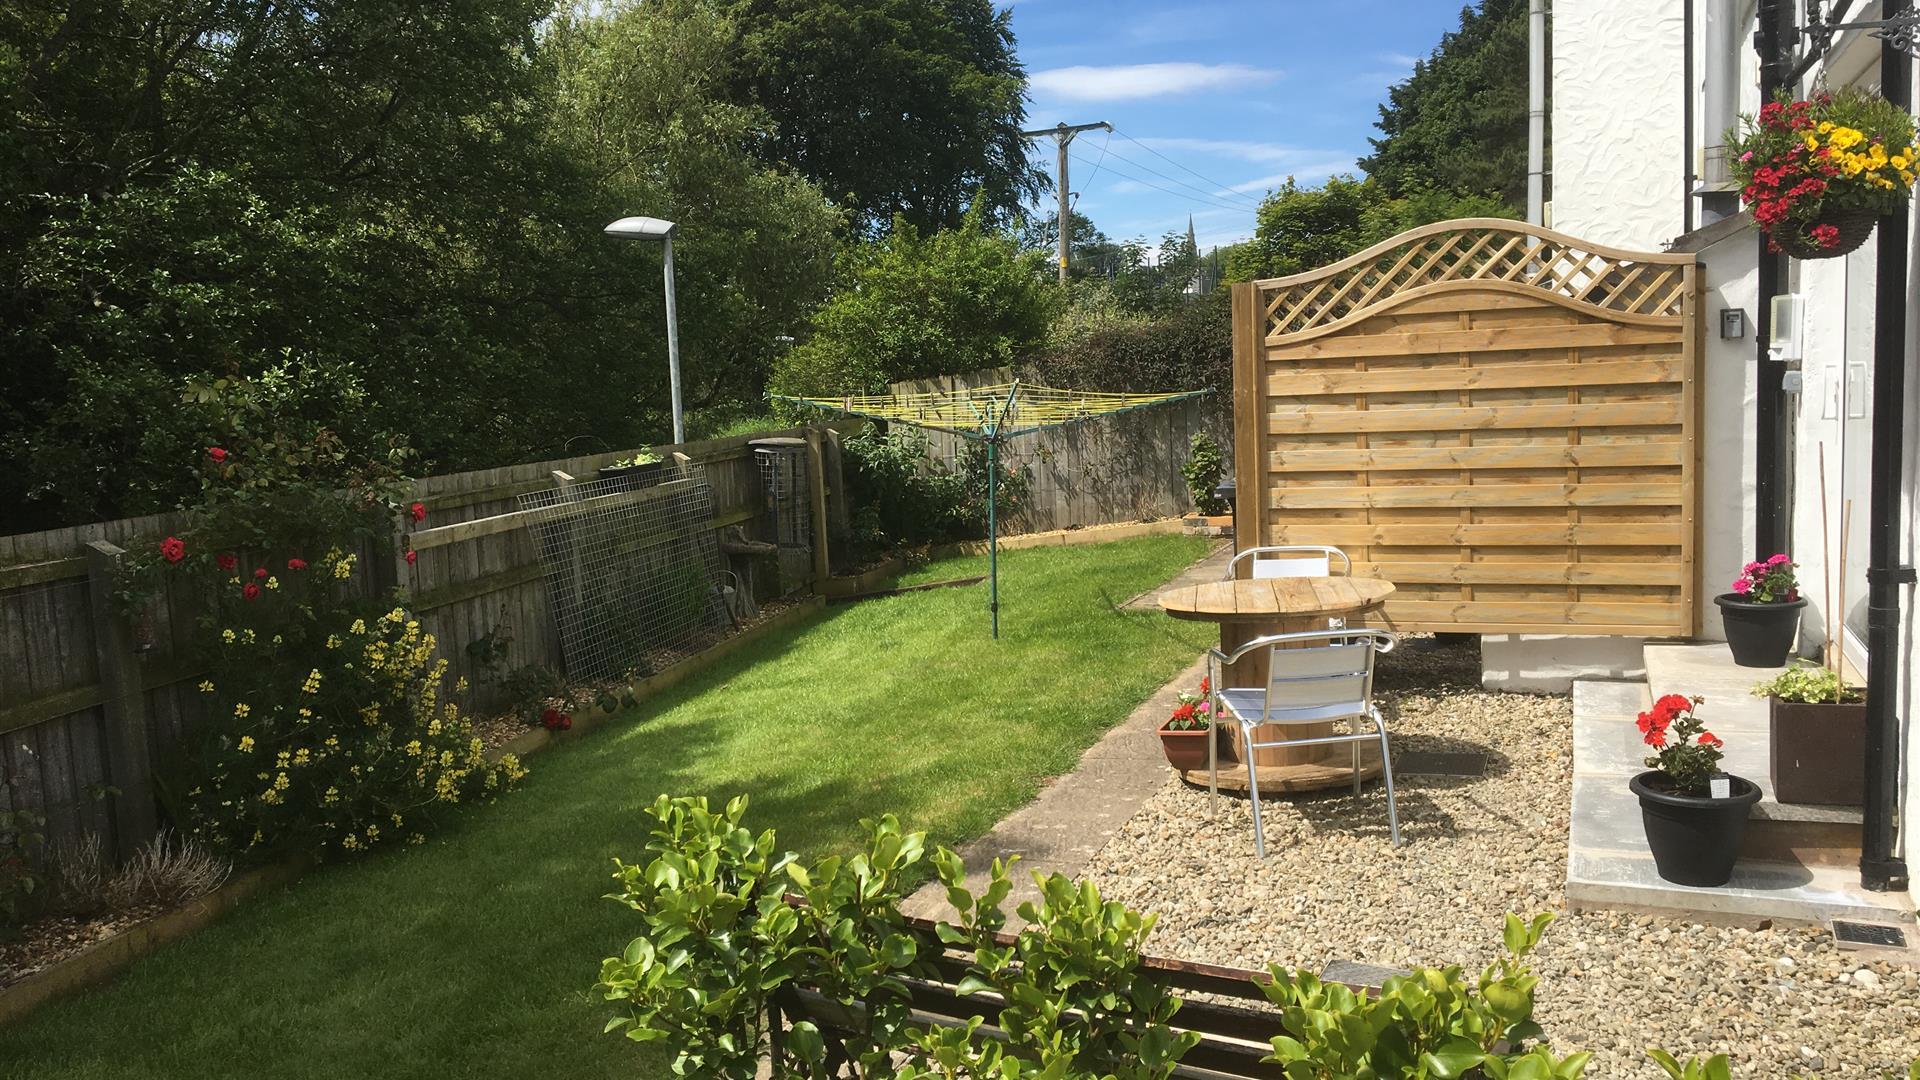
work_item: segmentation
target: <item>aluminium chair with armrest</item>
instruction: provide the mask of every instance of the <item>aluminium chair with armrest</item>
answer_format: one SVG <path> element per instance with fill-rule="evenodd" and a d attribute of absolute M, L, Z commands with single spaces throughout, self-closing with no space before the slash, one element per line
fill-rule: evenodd
<path fill-rule="evenodd" d="M 1360 745 L 1377 742 L 1380 751 L 1392 844 L 1400 844 L 1388 734 L 1371 696 L 1376 655 L 1393 649 L 1398 639 L 1388 631 L 1371 629 L 1330 629 L 1267 635 L 1246 642 L 1229 654 L 1216 647 L 1208 650 L 1208 674 L 1215 698 L 1215 722 L 1236 722 L 1241 729 L 1258 856 L 1265 859 L 1264 832 L 1255 751 L 1265 748 L 1350 744 L 1355 794 L 1361 790 Z M 1262 648 L 1268 653 L 1269 674 L 1265 687 L 1231 688 L 1223 686 L 1224 669 Z M 1264 725 L 1325 725 L 1347 721 L 1348 733 L 1256 742 L 1254 731 Z M 1218 794 L 1217 741 L 1208 739 L 1210 811 Z"/>

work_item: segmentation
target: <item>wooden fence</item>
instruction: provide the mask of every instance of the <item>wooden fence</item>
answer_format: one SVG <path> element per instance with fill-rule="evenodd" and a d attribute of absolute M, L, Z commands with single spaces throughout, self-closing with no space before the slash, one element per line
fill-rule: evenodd
<path fill-rule="evenodd" d="M 115 551 L 153 543 L 184 524 L 177 515 L 157 515 L 0 538 L 0 809 L 26 809 L 46 817 L 50 845 L 94 831 L 122 851 L 144 840 L 154 826 L 150 761 L 163 759 L 198 715 L 189 637 L 194 628 L 192 597 L 165 595 L 156 604 L 152 625 L 133 632 L 107 603 Z M 586 480 L 630 450 L 426 478 L 416 482 L 414 496 L 428 507 L 426 522 L 404 526 L 418 559 L 361 577 L 398 581 L 450 665 L 449 682 L 463 674 L 476 683 L 464 704 L 481 709 L 491 705 L 466 646 L 498 626 L 509 627 L 512 640 L 502 666 L 563 665 L 538 554 L 517 502 L 518 495 L 555 486 L 555 470 Z M 750 538 L 762 534 L 766 502 L 750 439 L 778 435 L 806 437 L 823 467 L 811 472 L 818 516 L 844 522 L 836 430 L 820 426 L 654 449 L 666 455 L 678 451 L 702 466 L 713 493 L 713 530 L 742 525 Z M 823 572 L 826 546 L 817 544 L 815 574 Z"/>
<path fill-rule="evenodd" d="M 1032 485 L 1028 504 L 1010 518 L 1004 532 L 1033 532 L 1162 518 L 1193 510 L 1182 470 L 1193 434 L 1205 431 L 1230 453 L 1230 415 L 1224 403 L 1207 397 L 1114 415 L 1098 421 L 1045 430 L 1011 440 L 1001 449 L 1002 459 L 1011 467 L 1028 469 Z M 889 384 L 891 393 L 925 393 L 1003 384 L 1014 377 L 1010 368 Z M 963 439 L 949 433 L 929 432 L 929 457 L 951 468 L 957 464 Z"/>
<path fill-rule="evenodd" d="M 1685 635 L 1694 632 L 1697 274 L 1692 255 L 1619 251 L 1509 220 L 1471 219 L 1420 227 L 1325 268 L 1237 286 L 1233 294 L 1237 516 L 1243 545 L 1304 543 L 1340 546 L 1354 558 L 1356 573 L 1383 577 L 1398 586 L 1384 620 L 1399 629 L 1491 633 Z"/>

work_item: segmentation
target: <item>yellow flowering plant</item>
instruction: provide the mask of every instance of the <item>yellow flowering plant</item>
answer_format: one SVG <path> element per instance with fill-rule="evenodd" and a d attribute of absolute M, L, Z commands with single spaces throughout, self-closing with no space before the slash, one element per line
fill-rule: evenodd
<path fill-rule="evenodd" d="M 1910 197 L 1917 170 L 1914 117 L 1879 96 L 1850 88 L 1795 101 L 1784 96 L 1768 104 L 1725 137 L 1731 170 L 1757 223 L 1768 232 L 1772 247 L 1801 258 L 1835 257 L 1860 246 L 1878 217 L 1899 207 Z"/>
<path fill-rule="evenodd" d="M 360 852 L 381 844 L 422 840 L 440 812 L 460 803 L 492 797 L 525 774 L 515 758 L 490 763 L 468 717 L 442 695 L 447 661 L 437 655 L 435 640 L 403 606 L 377 614 L 363 602 L 285 620 L 277 629 L 278 646 L 260 631 L 221 644 L 209 676 L 211 707 L 181 807 L 193 835 L 239 856 L 293 851 Z M 273 607 L 254 604 L 234 614 L 271 620 Z"/>

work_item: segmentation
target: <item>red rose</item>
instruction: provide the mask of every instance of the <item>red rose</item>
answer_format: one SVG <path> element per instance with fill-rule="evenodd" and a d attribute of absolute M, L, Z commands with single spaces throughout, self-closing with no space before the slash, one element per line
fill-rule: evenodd
<path fill-rule="evenodd" d="M 417 523 L 423 521 L 426 515 L 426 509 L 423 503 L 415 501 L 409 508 L 409 512 L 413 521 Z"/>
<path fill-rule="evenodd" d="M 405 561 L 410 565 L 415 564 L 417 559 L 417 552 L 412 550 L 405 551 Z"/>
<path fill-rule="evenodd" d="M 306 561 L 297 557 L 288 559 L 287 568 L 292 571 L 300 571 L 306 569 L 307 565 Z"/>
<path fill-rule="evenodd" d="M 261 591 L 258 585 L 249 582 L 243 587 L 242 592 L 244 598 L 250 601 L 257 599 Z"/>
<path fill-rule="evenodd" d="M 216 446 L 209 448 L 207 452 L 209 457 L 214 463 L 219 464 L 224 463 L 228 457 L 228 452 L 220 447 Z"/>
<path fill-rule="evenodd" d="M 253 575 L 256 580 L 268 578 L 268 571 L 263 566 L 255 570 Z"/>
<path fill-rule="evenodd" d="M 163 540 L 159 546 L 160 552 L 168 562 L 177 564 L 185 557 L 186 551 L 184 542 L 175 536 L 169 536 Z"/>
<path fill-rule="evenodd" d="M 216 556 L 216 563 L 221 571 L 230 573 L 236 570 L 238 563 L 237 556 L 231 553 L 224 553 Z"/>

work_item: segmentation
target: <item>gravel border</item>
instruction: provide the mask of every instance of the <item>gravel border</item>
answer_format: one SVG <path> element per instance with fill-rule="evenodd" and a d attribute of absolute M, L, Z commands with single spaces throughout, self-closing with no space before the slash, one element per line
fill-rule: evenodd
<path fill-rule="evenodd" d="M 1482 691 L 1477 643 L 1411 639 L 1382 661 L 1377 688 L 1398 758 L 1409 751 L 1468 751 L 1488 755 L 1484 777 L 1397 776 L 1404 847 L 1388 845 L 1384 792 L 1373 784 L 1358 799 L 1346 790 L 1268 800 L 1265 815 L 1270 858 L 1263 864 L 1253 854 L 1251 814 L 1244 798 L 1223 798 L 1210 819 L 1206 792 L 1172 779 L 1096 853 L 1085 873 L 1107 896 L 1160 914 L 1150 949 L 1159 954 L 1257 969 L 1272 963 L 1318 970 L 1337 959 L 1393 966 L 1463 964 L 1473 971 L 1497 956 L 1504 913 L 1554 911 L 1559 917 L 1535 957 L 1537 1017 L 1559 1051 L 1593 1050 L 1589 1077 L 1664 1077 L 1643 1049 L 1661 1045 L 1680 1055 L 1728 1052 L 1740 1077 L 1901 1075 L 1920 1052 L 1920 971 L 1840 951 L 1825 931 L 1793 928 L 1747 930 L 1626 913 L 1568 914 L 1563 898 L 1572 771 L 1570 698 Z"/>

